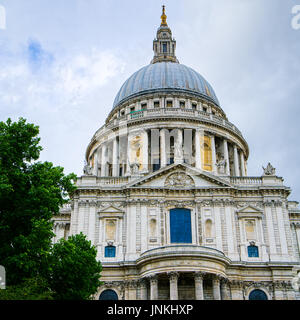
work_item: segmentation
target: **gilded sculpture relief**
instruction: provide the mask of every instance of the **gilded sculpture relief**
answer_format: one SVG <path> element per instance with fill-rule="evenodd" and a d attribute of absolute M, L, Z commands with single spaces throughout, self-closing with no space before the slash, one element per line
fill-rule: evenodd
<path fill-rule="evenodd" d="M 201 158 L 202 168 L 203 170 L 212 171 L 212 155 L 211 140 L 209 136 L 202 136 L 200 137 L 201 153 Z"/>
<path fill-rule="evenodd" d="M 140 135 L 137 135 L 133 137 L 130 142 L 130 156 L 129 160 L 132 171 L 132 173 L 138 173 L 136 172 L 143 169 L 143 154 L 142 149 L 143 145 L 142 138 Z"/>

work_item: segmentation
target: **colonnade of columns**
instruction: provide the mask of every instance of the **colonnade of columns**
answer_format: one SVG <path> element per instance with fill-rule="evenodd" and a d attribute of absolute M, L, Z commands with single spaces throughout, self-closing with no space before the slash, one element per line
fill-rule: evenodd
<path fill-rule="evenodd" d="M 228 294 L 226 284 L 226 280 L 218 275 L 212 275 L 213 293 L 213 300 L 221 300 L 221 295 L 223 299 L 228 299 Z M 178 280 L 180 276 L 180 272 L 168 272 L 169 286 L 170 293 L 169 291 L 170 300 L 178 300 L 179 296 L 178 291 Z M 195 294 L 195 300 L 204 300 L 204 294 L 203 281 L 207 273 L 203 272 L 194 272 Z M 159 279 L 157 274 L 149 277 L 150 289 L 150 300 L 157 300 L 159 296 L 158 295 L 158 283 Z M 147 300 L 147 279 L 142 279 L 140 283 L 140 300 Z"/>
<path fill-rule="evenodd" d="M 151 129 L 136 133 L 131 133 L 126 136 L 116 137 L 111 141 L 103 143 L 94 155 L 94 162 L 93 174 L 99 175 L 98 169 L 100 169 L 100 176 L 123 176 L 131 174 L 132 159 L 134 151 L 142 155 L 140 157 L 136 156 L 139 166 L 139 171 L 143 173 L 150 172 L 166 166 L 171 163 L 181 163 L 186 162 L 194 166 L 199 169 L 210 171 L 215 174 L 237 176 L 246 176 L 246 165 L 244 152 L 237 145 L 223 137 L 217 137 L 200 129 Z M 137 150 L 133 150 L 132 143 L 134 136 L 138 137 L 136 142 Z M 120 140 L 121 138 L 128 142 L 121 145 Z M 207 168 L 207 160 L 209 163 L 209 168 Z M 218 143 L 216 145 L 216 138 Z"/>

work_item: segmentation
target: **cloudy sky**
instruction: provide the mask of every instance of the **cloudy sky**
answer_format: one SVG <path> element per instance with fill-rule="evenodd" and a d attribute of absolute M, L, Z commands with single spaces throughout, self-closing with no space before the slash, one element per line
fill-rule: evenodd
<path fill-rule="evenodd" d="M 299 143 L 300 111 L 299 99 L 300 91 L 300 31 L 292 28 L 292 9 L 300 0 L 125 0 L 0 0 L 0 5 L 6 10 L 6 29 L 0 29 L 0 121 L 10 117 L 15 121 L 21 116 L 40 126 L 41 143 L 44 149 L 41 155 L 42 161 L 47 160 L 64 167 L 66 173 L 73 172 L 81 176 L 86 147 L 95 131 L 102 126 L 112 106 L 114 98 L 122 84 L 133 72 L 149 63 L 152 57 L 152 42 L 160 23 L 161 5 L 166 4 L 168 23 L 177 41 L 177 56 L 180 62 L 200 72 L 212 85 L 227 116 L 242 132 L 249 145 L 248 174 L 252 176 L 261 176 L 263 167 L 270 161 L 277 169 L 276 173 L 285 178 L 285 184 L 293 189 L 290 200 L 300 200 L 300 147 Z"/>

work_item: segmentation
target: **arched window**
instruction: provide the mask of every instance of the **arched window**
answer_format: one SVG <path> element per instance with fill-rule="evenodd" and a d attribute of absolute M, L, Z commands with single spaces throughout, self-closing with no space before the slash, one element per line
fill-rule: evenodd
<path fill-rule="evenodd" d="M 248 257 L 259 257 L 258 247 L 254 245 L 250 245 L 249 247 L 248 245 Z"/>
<path fill-rule="evenodd" d="M 170 227 L 171 243 L 192 243 L 191 224 L 191 213 L 189 209 L 181 209 L 177 208 L 175 209 L 171 209 L 170 212 Z"/>
<path fill-rule="evenodd" d="M 105 249 L 105 257 L 115 257 L 116 255 L 116 247 L 114 246 L 106 246 Z"/>
<path fill-rule="evenodd" d="M 249 296 L 249 300 L 268 300 L 268 298 L 264 291 L 257 289 L 256 289 L 252 291 L 251 292 Z"/>
<path fill-rule="evenodd" d="M 118 300 L 118 296 L 114 290 L 108 289 L 109 290 L 104 290 L 101 294 L 99 298 L 99 300 Z"/>

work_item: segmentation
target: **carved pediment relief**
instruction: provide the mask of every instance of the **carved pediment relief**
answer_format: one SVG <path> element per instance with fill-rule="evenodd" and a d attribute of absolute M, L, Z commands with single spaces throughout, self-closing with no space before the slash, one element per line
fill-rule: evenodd
<path fill-rule="evenodd" d="M 182 171 L 180 172 L 176 172 L 171 174 L 166 178 L 164 186 L 170 188 L 190 188 L 195 186 L 194 180 L 188 175 L 184 172 Z"/>

